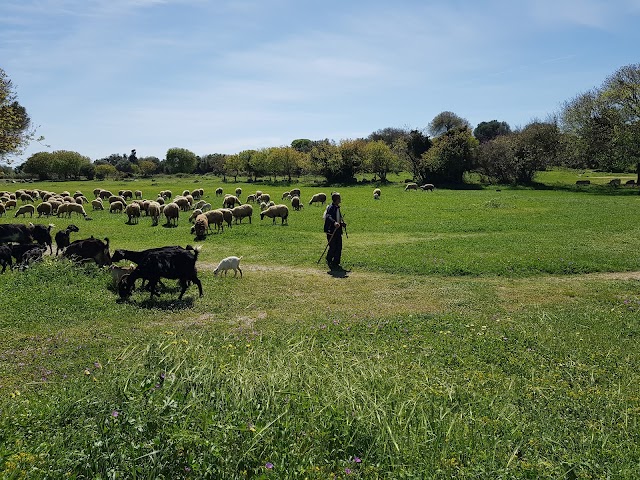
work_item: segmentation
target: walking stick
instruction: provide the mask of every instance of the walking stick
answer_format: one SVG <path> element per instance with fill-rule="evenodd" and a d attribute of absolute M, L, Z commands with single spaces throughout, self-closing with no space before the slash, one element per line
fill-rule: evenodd
<path fill-rule="evenodd" d="M 328 241 L 326 246 L 317 262 L 319 264 L 322 258 L 325 254 L 334 236 L 338 229 L 336 228 L 331 235 Z"/>

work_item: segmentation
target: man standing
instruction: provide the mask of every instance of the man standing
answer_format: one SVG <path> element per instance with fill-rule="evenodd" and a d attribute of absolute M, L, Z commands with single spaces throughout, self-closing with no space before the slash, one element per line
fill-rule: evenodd
<path fill-rule="evenodd" d="M 323 216 L 325 221 L 324 226 L 324 231 L 327 235 L 328 251 L 326 259 L 328 265 L 331 270 L 344 270 L 340 264 L 342 248 L 342 233 L 347 224 L 343 221 L 340 209 L 341 197 L 339 193 L 333 192 L 331 196 L 332 202 L 327 208 Z"/>

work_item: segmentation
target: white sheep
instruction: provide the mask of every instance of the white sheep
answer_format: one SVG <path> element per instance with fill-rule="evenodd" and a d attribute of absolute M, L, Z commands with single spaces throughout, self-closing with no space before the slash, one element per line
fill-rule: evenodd
<path fill-rule="evenodd" d="M 29 213 L 32 218 L 34 211 L 35 213 L 35 207 L 31 204 L 25 204 L 27 205 L 20 206 L 15 213 L 14 218 L 18 216 L 18 215 L 22 215 L 24 218 L 26 213 Z"/>
<path fill-rule="evenodd" d="M 203 213 L 203 212 L 200 208 L 196 208 L 192 213 L 189 218 L 189 222 L 193 224 L 195 220 L 198 216 L 199 215 Z"/>
<path fill-rule="evenodd" d="M 379 188 L 375 188 L 373 192 L 374 199 L 379 199 L 381 195 L 381 190 Z"/>
<path fill-rule="evenodd" d="M 207 218 L 208 224 L 208 229 L 211 230 L 211 226 L 214 224 L 219 231 L 223 231 L 224 227 L 223 224 L 224 220 L 224 216 L 222 211 L 218 210 L 211 210 L 204 213 Z"/>
<path fill-rule="evenodd" d="M 405 187 L 405 191 L 412 190 L 416 190 L 418 189 L 418 185 L 416 183 L 410 182 L 412 183 L 407 183 L 407 185 Z"/>
<path fill-rule="evenodd" d="M 86 218 L 88 216 L 87 215 L 82 204 L 72 203 L 68 205 L 67 210 L 68 216 L 71 217 L 71 213 L 75 212 L 81 215 Z"/>
<path fill-rule="evenodd" d="M 174 202 L 165 205 L 163 212 L 167 220 L 167 225 L 171 225 L 172 221 L 177 227 L 178 223 L 180 207 Z M 185 201 L 186 203 L 186 198 Z"/>
<path fill-rule="evenodd" d="M 251 223 L 252 218 L 253 210 L 252 206 L 248 204 L 244 204 L 236 207 L 231 210 L 232 214 L 235 219 L 236 223 L 241 223 L 243 218 L 249 218 L 249 223 Z"/>
<path fill-rule="evenodd" d="M 196 217 L 195 222 L 191 229 L 191 234 L 195 233 L 197 239 L 205 238 L 207 231 L 209 228 L 209 224 L 208 219 L 206 214 L 201 213 Z"/>
<path fill-rule="evenodd" d="M 313 195 L 309 203 L 310 206 L 314 203 L 320 203 L 323 205 L 325 204 L 327 197 L 328 196 L 324 193 L 318 193 Z"/>
<path fill-rule="evenodd" d="M 433 191 L 434 187 L 435 188 L 433 184 L 428 184 L 430 183 L 422 185 L 419 187 L 424 191 Z"/>
<path fill-rule="evenodd" d="M 211 204 L 207 202 L 202 205 L 201 210 L 204 212 L 211 210 L 212 208 Z"/>
<path fill-rule="evenodd" d="M 41 217 L 42 215 L 49 216 L 52 214 L 53 209 L 51 203 L 47 202 L 43 202 L 38 205 L 36 209 L 38 213 L 38 217 Z"/>
<path fill-rule="evenodd" d="M 232 209 L 224 208 L 218 208 L 220 209 L 215 209 L 219 211 L 223 214 L 223 219 L 229 228 L 233 227 L 232 226 L 233 218 Z"/>
<path fill-rule="evenodd" d="M 261 220 L 266 216 L 273 219 L 273 224 L 277 223 L 275 218 L 280 217 L 284 226 L 285 222 L 288 224 L 288 217 L 289 211 L 287 206 L 283 204 L 275 205 L 271 206 L 265 210 L 260 213 Z"/>
<path fill-rule="evenodd" d="M 301 192 L 299 188 L 295 188 L 290 191 L 291 198 L 292 197 L 296 196 L 301 197 Z"/>
<path fill-rule="evenodd" d="M 294 196 L 291 200 L 291 203 L 294 210 L 299 211 L 302 207 L 303 209 L 303 205 L 301 202 L 299 197 L 298 196 Z"/>
<path fill-rule="evenodd" d="M 234 277 L 238 276 L 237 275 L 237 271 L 241 272 L 240 273 L 240 277 L 242 278 L 242 271 L 240 268 L 240 260 L 244 257 L 230 256 L 220 261 L 220 262 L 214 271 L 214 275 L 215 277 L 219 272 L 224 271 L 226 277 L 227 271 L 233 269 L 234 271 Z"/>
<path fill-rule="evenodd" d="M 239 186 L 237 189 L 236 187 L 235 193 L 237 197 L 240 197 L 242 194 L 242 190 Z"/>
<path fill-rule="evenodd" d="M 220 187 L 218 187 L 215 191 L 215 195 L 218 196 L 222 196 L 223 194 L 223 189 Z"/>
<path fill-rule="evenodd" d="M 154 226 L 158 225 L 159 219 L 161 215 L 162 211 L 161 210 L 161 205 L 157 202 L 153 201 L 149 202 L 149 203 L 147 211 L 148 211 L 148 215 L 152 217 L 152 225 Z"/>
<path fill-rule="evenodd" d="M 128 223 L 130 224 L 135 223 L 136 225 L 139 221 L 140 214 L 141 212 L 140 205 L 137 203 L 132 203 L 128 205 L 127 206 L 125 212 L 127 214 L 128 218 Z"/>
<path fill-rule="evenodd" d="M 123 203 L 119 201 L 115 201 L 115 202 L 110 203 L 110 213 L 117 212 L 121 214 L 124 208 L 124 204 Z"/>

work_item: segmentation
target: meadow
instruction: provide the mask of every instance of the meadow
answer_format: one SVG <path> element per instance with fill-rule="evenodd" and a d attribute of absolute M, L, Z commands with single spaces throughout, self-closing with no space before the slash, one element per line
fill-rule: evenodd
<path fill-rule="evenodd" d="M 73 238 L 109 237 L 112 248 L 140 249 L 164 245 L 202 245 L 198 266 L 205 293 L 201 299 L 192 285 L 181 302 L 173 285 L 151 302 L 148 293 L 136 291 L 129 302 L 119 302 L 107 270 L 50 258 L 23 271 L 8 271 L 0 277 L 0 477 L 10 478 L 637 478 L 640 474 L 640 376 L 638 372 L 640 328 L 640 240 L 634 220 L 640 201 L 637 189 L 606 187 L 609 175 L 597 174 L 599 185 L 574 189 L 576 172 L 558 171 L 541 174 L 539 189 L 498 187 L 406 192 L 401 181 L 382 186 L 381 200 L 372 200 L 373 184 L 324 188 L 304 179 L 292 185 L 221 182 L 220 178 L 190 177 L 132 181 L 33 183 L 30 188 L 91 192 L 96 186 L 113 190 L 140 188 L 148 199 L 160 190 L 205 189 L 205 200 L 219 207 L 214 188 L 243 189 L 243 197 L 259 188 L 277 199 L 293 185 L 302 189 L 304 210 L 290 213 L 288 226 L 259 219 L 257 206 L 252 220 L 195 242 L 184 213 L 177 228 L 154 226 L 143 216 L 138 225 L 127 225 L 125 215 L 89 211 L 90 222 L 78 217 L 33 220 L 63 228 L 72 222 L 81 228 Z M 313 192 L 341 192 L 349 237 L 344 239 L 343 265 L 352 270 L 342 277 L 329 275 L 323 262 L 317 263 L 325 243 L 321 207 L 307 204 Z M 243 278 L 214 277 L 213 268 L 227 255 L 242 255 Z M 18 221 L 10 214 L 1 223 Z"/>

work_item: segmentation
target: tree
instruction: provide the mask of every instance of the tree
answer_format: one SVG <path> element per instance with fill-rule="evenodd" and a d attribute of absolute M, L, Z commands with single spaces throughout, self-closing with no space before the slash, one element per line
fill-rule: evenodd
<path fill-rule="evenodd" d="M 302 164 L 302 160 L 303 154 L 291 147 L 277 147 L 269 149 L 267 156 L 271 171 L 275 177 L 278 173 L 283 176 L 287 176 L 289 182 L 291 182 L 291 176 L 298 171 Z"/>
<path fill-rule="evenodd" d="M 554 123 L 533 121 L 516 134 L 515 141 L 515 155 L 519 162 L 517 174 L 516 183 L 521 184 L 526 184 L 531 182 L 536 172 L 546 170 L 549 166 L 558 164 L 558 155 L 560 151 L 560 132 L 558 126 Z"/>
<path fill-rule="evenodd" d="M 6 160 L 9 154 L 19 154 L 29 143 L 34 137 L 35 131 L 30 128 L 31 124 L 31 120 L 23 106 L 19 104 L 12 82 L 8 77 L 3 69 L 0 67 L 0 160 Z"/>
<path fill-rule="evenodd" d="M 501 135 L 507 135 L 512 132 L 507 122 L 500 122 L 496 120 L 492 120 L 488 122 L 480 122 L 473 131 L 474 137 L 481 143 L 487 142 Z"/>
<path fill-rule="evenodd" d="M 244 163 L 240 156 L 236 154 L 232 155 L 227 155 L 225 162 L 225 171 L 227 175 L 234 177 L 234 182 L 237 181 L 237 176 L 243 171 Z"/>
<path fill-rule="evenodd" d="M 364 161 L 365 152 L 364 148 L 367 142 L 363 139 L 345 139 L 340 142 L 338 146 L 340 154 L 340 161 L 333 172 L 334 176 L 331 182 L 336 182 L 349 183 L 355 181 L 355 175 L 361 172 Z"/>
<path fill-rule="evenodd" d="M 479 142 L 472 135 L 471 131 L 468 127 L 452 128 L 435 139 L 431 148 L 423 154 L 421 169 L 424 173 L 424 178 L 436 182 L 459 184 L 463 182 L 463 174 L 470 169 L 473 164 L 476 148 Z"/>
<path fill-rule="evenodd" d="M 400 163 L 398 157 L 384 141 L 379 140 L 366 143 L 364 150 L 364 165 L 365 169 L 379 176 L 381 181 L 386 181 L 388 172 L 398 171 Z"/>
<path fill-rule="evenodd" d="M 402 138 L 398 138 L 393 145 L 394 152 L 398 155 L 399 159 L 407 164 L 407 168 L 413 173 L 413 179 L 422 182 L 426 179 L 426 173 L 423 169 L 422 157 L 425 152 L 431 147 L 432 143 L 428 136 L 419 131 L 414 129 L 409 132 Z"/>
<path fill-rule="evenodd" d="M 140 174 L 145 177 L 149 177 L 154 174 L 157 170 L 157 164 L 152 161 L 140 159 L 138 162 L 138 166 Z"/>
<path fill-rule="evenodd" d="M 518 159 L 515 154 L 516 149 L 515 142 L 515 135 L 503 135 L 480 144 L 478 149 L 477 162 L 477 168 L 478 172 L 486 176 L 491 182 L 501 184 L 516 184 L 519 177 L 519 172 Z"/>
<path fill-rule="evenodd" d="M 404 129 L 392 127 L 387 127 L 376 131 L 370 134 L 367 138 L 367 140 L 372 141 L 380 141 L 384 142 L 387 146 L 392 147 L 400 140 L 405 139 L 407 135 L 407 131 Z"/>
<path fill-rule="evenodd" d="M 74 151 L 60 150 L 52 152 L 50 157 L 52 160 L 52 170 L 57 174 L 59 179 L 67 179 L 69 178 L 78 179 L 83 171 L 91 162 L 89 158 Z"/>
<path fill-rule="evenodd" d="M 201 173 L 211 172 L 215 175 L 224 175 L 224 163 L 227 155 L 220 153 L 214 153 L 205 155 L 201 158 L 198 169 L 199 169 Z"/>
<path fill-rule="evenodd" d="M 48 152 L 38 152 L 31 155 L 26 162 L 21 165 L 22 172 L 31 175 L 37 176 L 39 180 L 47 180 L 51 178 L 53 161 L 52 154 Z"/>
<path fill-rule="evenodd" d="M 330 184 L 335 177 L 335 172 L 339 171 L 339 166 L 342 160 L 338 147 L 331 141 L 328 139 L 315 141 L 313 146 L 309 154 L 309 163 L 311 173 L 325 177 Z"/>
<path fill-rule="evenodd" d="M 434 117 L 434 119 L 429 123 L 428 128 L 429 133 L 433 136 L 436 137 L 445 133 L 455 128 L 471 128 L 469 122 L 465 119 L 450 111 L 443 111 Z"/>
<path fill-rule="evenodd" d="M 313 147 L 313 142 L 309 139 L 296 139 L 291 142 L 291 147 L 298 151 L 298 152 L 305 153 L 309 153 Z"/>
<path fill-rule="evenodd" d="M 167 152 L 165 162 L 168 173 L 193 173 L 198 163 L 198 157 L 192 152 L 183 148 L 170 148 Z"/>
<path fill-rule="evenodd" d="M 116 168 L 112 165 L 108 163 L 103 163 L 95 166 L 95 177 L 101 180 L 110 177 L 114 177 L 117 173 Z"/>

